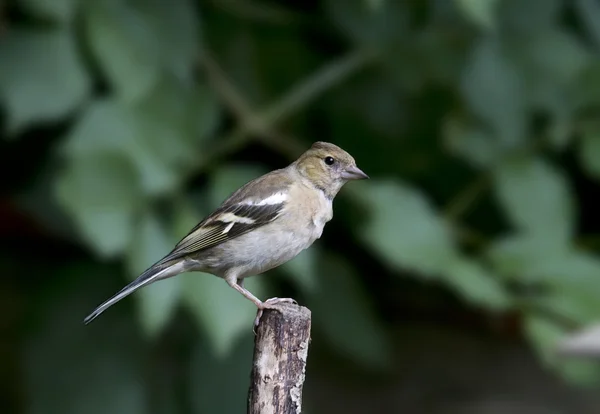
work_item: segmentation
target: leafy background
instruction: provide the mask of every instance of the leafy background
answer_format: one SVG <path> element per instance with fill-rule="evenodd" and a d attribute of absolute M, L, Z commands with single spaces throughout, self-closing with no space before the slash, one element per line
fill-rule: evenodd
<path fill-rule="evenodd" d="M 13 413 L 244 413 L 252 350 L 254 307 L 217 278 L 190 273 L 143 289 L 85 328 L 81 322 L 87 312 L 168 251 L 192 226 L 238 186 L 267 171 L 284 166 L 316 140 L 329 140 L 351 152 L 372 180 L 347 185 L 335 202 L 335 217 L 318 243 L 291 262 L 247 283 L 259 297 L 292 296 L 313 311 L 313 331 L 304 401 L 305 412 L 500 413 L 594 413 L 600 403 L 596 394 L 600 370 L 594 361 L 560 358 L 555 352 L 556 343 L 572 330 L 592 324 L 600 317 L 600 223 L 596 196 L 600 169 L 600 4 L 592 0 L 321 0 L 302 1 L 186 0 L 16 0 L 0 3 L 0 97 L 2 108 L 0 231 L 1 404 Z"/>

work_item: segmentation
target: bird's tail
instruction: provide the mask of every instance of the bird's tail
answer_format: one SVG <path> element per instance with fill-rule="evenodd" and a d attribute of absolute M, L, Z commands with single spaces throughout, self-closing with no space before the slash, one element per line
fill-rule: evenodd
<path fill-rule="evenodd" d="M 184 263 L 179 262 L 172 264 L 157 264 L 152 266 L 113 296 L 100 305 L 84 319 L 84 323 L 87 325 L 95 319 L 108 308 L 137 290 L 154 282 L 163 279 L 176 275 L 184 271 L 183 264 Z"/>

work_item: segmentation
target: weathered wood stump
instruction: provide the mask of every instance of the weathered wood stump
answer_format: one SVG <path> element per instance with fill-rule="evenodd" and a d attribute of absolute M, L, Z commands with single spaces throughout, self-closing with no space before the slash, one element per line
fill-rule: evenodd
<path fill-rule="evenodd" d="M 297 414 L 301 412 L 302 404 L 302 392 L 310 338 L 311 320 L 311 313 L 309 309 L 289 303 L 284 303 L 279 305 L 279 310 L 265 310 L 256 331 L 254 355 L 248 404 L 248 414 Z"/>

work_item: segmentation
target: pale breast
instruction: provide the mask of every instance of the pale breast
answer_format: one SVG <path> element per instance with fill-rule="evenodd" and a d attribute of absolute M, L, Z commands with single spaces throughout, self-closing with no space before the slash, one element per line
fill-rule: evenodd
<path fill-rule="evenodd" d="M 332 219 L 332 202 L 319 191 L 304 191 L 300 186 L 290 190 L 290 199 L 298 200 L 298 202 L 286 207 L 276 221 L 215 247 L 214 251 L 220 252 L 201 259 L 202 265 L 210 267 L 210 272 L 221 276 L 234 262 L 233 267 L 238 268 L 240 273 L 238 277 L 245 277 L 264 272 L 280 265 L 292 259 L 305 249 L 311 246 L 315 240 L 321 237 L 325 224 Z M 227 257 L 227 265 L 220 260 L 210 263 L 214 257 L 222 258 Z"/>
<path fill-rule="evenodd" d="M 321 237 L 325 224 L 332 219 L 333 215 L 332 204 L 332 200 L 328 199 L 321 191 L 319 191 L 315 201 L 317 207 L 314 211 L 316 212 L 312 216 L 312 223 L 314 227 L 314 237 L 313 241 Z"/>

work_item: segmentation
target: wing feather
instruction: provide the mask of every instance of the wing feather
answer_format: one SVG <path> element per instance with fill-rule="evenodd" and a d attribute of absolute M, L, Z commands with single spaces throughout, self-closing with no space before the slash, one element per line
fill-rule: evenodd
<path fill-rule="evenodd" d="M 222 206 L 190 231 L 161 262 L 168 262 L 179 258 L 206 250 L 256 229 L 274 221 L 285 207 L 285 199 L 275 204 L 245 203 L 238 203 Z"/>

